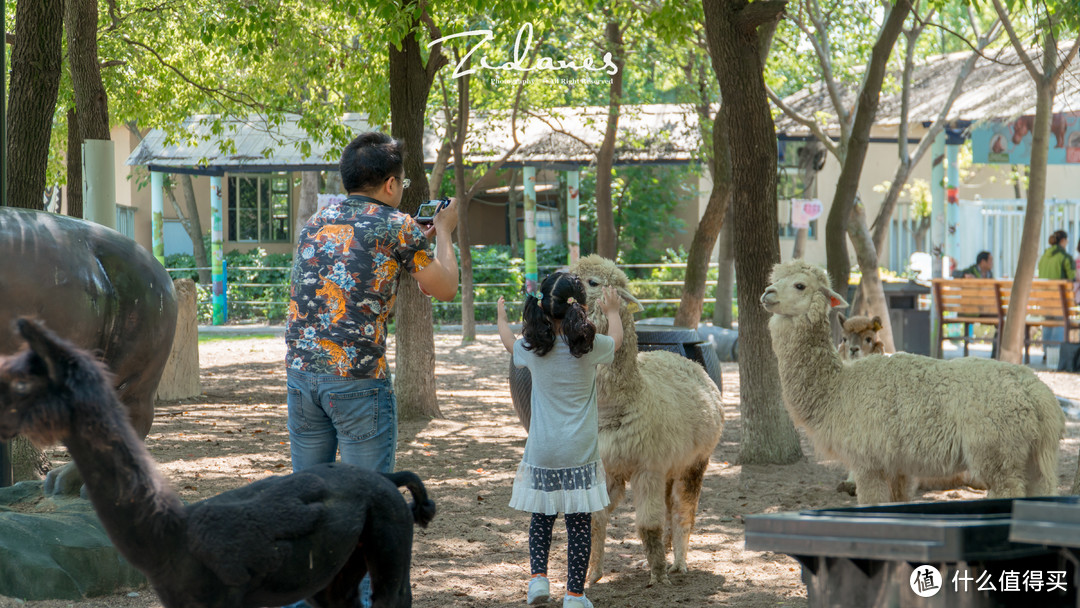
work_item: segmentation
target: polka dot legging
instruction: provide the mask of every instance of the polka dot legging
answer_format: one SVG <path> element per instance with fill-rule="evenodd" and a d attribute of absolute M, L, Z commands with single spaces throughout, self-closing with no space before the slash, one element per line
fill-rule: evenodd
<path fill-rule="evenodd" d="M 569 513 L 564 515 L 568 538 L 568 568 L 567 591 L 579 594 L 584 593 L 584 586 L 591 549 L 591 513 Z M 546 575 L 553 528 L 557 515 L 547 515 L 533 512 L 529 532 L 530 565 L 532 575 L 542 574 Z"/>

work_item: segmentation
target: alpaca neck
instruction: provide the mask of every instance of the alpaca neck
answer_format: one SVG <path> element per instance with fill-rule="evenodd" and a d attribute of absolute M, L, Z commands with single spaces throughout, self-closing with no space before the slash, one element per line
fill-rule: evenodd
<path fill-rule="evenodd" d="M 72 403 L 71 408 L 71 430 L 64 441 L 83 479 L 88 494 L 98 516 L 114 544 L 131 563 L 148 574 L 159 570 L 167 560 L 176 560 L 183 545 L 184 506 L 157 469 L 147 449 L 126 419 L 126 411 L 114 397 L 97 403 Z"/>
<path fill-rule="evenodd" d="M 829 324 L 812 323 L 802 316 L 797 318 L 774 316 L 769 325 L 773 346 L 777 356 L 784 400 L 797 424 L 812 426 L 828 413 L 822 409 L 831 402 L 830 394 L 843 365 L 832 339 Z"/>
<path fill-rule="evenodd" d="M 623 394 L 635 394 L 641 391 L 643 383 L 638 364 L 638 339 L 632 315 L 626 312 L 623 321 L 623 338 L 621 346 L 615 351 L 613 362 L 599 373 L 598 380 L 601 398 L 605 393 L 616 392 L 615 385 L 618 387 L 617 392 Z M 617 405 L 602 398 L 601 407 Z M 611 386 L 612 391 L 604 390 Z"/>

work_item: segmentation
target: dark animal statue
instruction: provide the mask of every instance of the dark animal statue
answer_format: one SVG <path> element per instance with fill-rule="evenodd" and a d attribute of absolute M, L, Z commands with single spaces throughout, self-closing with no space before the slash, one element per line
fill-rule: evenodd
<path fill-rule="evenodd" d="M 323 464 L 292 475 L 267 478 L 197 503 L 185 506 L 157 469 L 119 402 L 111 378 L 102 363 L 33 322 L 20 318 L 15 324 L 30 348 L 0 359 L 0 439 L 9 439 L 21 433 L 37 443 L 63 442 L 83 475 L 88 496 L 117 550 L 147 576 L 166 608 L 246 608 L 287 605 L 303 599 L 316 608 L 359 608 L 359 582 L 370 572 L 374 608 L 411 607 L 410 565 L 414 522 L 424 527 L 436 512 L 420 480 L 412 473 L 383 474 L 346 464 Z M 407 486 L 415 501 L 410 510 L 397 488 Z"/>
<path fill-rule="evenodd" d="M 0 291 L 4 295 L 0 312 L 0 328 L 7 328 L 19 316 L 33 316 L 56 329 L 79 347 L 99 354 L 116 378 L 116 388 L 139 438 L 145 437 L 152 425 L 156 390 L 169 355 L 175 329 L 177 308 L 172 281 L 158 261 L 137 243 L 115 231 L 90 222 L 39 211 L 0 207 L 0 259 L 7 261 L 0 266 Z M 74 466 L 52 470 L 46 479 L 46 493 L 77 493 L 82 480 Z M 14 353 L 22 343 L 6 331 L 0 331 L 0 354 Z"/>

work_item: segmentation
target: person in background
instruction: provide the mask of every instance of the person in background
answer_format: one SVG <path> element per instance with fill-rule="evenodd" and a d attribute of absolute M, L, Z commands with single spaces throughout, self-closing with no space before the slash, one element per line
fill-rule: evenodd
<path fill-rule="evenodd" d="M 990 251 L 980 251 L 977 256 L 975 264 L 968 267 L 959 272 L 958 278 L 984 278 L 986 279 L 993 278 L 992 265 L 993 267 L 993 259 Z"/>
<path fill-rule="evenodd" d="M 1038 263 L 1038 278 L 1050 280 L 1067 280 L 1074 281 L 1077 275 L 1076 263 L 1067 252 L 1068 237 L 1066 232 L 1062 230 L 1057 230 L 1049 238 L 1049 247 L 1045 250 Z M 1053 343 L 1064 342 L 1064 327 L 1046 327 L 1044 331 L 1044 342 Z"/>

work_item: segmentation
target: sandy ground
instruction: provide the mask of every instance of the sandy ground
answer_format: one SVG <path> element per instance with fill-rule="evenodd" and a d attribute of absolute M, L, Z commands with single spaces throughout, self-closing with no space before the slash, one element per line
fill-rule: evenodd
<path fill-rule="evenodd" d="M 397 468 L 418 472 L 438 506 L 438 516 L 427 530 L 417 530 L 412 573 L 415 607 L 487 607 L 523 605 L 528 570 L 527 515 L 507 507 L 513 475 L 524 448 L 526 435 L 513 412 L 506 378 L 508 358 L 494 334 L 481 334 L 475 343 L 463 346 L 457 334 L 439 333 L 436 339 L 439 396 L 443 419 L 401 424 Z M 798 563 L 785 555 L 746 551 L 743 547 L 743 515 L 809 508 L 855 505 L 854 499 L 834 489 L 846 475 L 836 463 L 819 462 L 804 436 L 805 460 L 789 466 L 741 466 L 736 464 L 740 436 L 738 364 L 723 364 L 723 387 L 726 428 L 708 469 L 688 559 L 690 572 L 672 576 L 673 586 L 645 588 L 650 576 L 639 563 L 645 557 L 634 531 L 632 510 L 624 501 L 609 528 L 605 577 L 586 591 L 597 607 L 728 606 L 755 608 L 807 605 Z M 184 501 L 198 500 L 270 475 L 288 474 L 290 466 L 287 438 L 282 338 L 213 339 L 199 345 L 204 395 L 195 399 L 159 404 L 156 422 L 146 441 L 155 459 Z M 161 608 L 154 592 L 146 587 L 75 603 L 68 601 L 25 602 L 0 596 L 0 607 L 27 606 L 38 608 Z M 1067 492 L 1076 470 L 1080 424 L 1070 419 L 1059 468 L 1059 489 Z M 562 597 L 565 580 L 565 531 L 557 524 L 550 567 L 554 599 Z M 1058 394 L 1080 402 L 1080 376 L 1053 372 L 1038 373 Z M 970 489 L 921 494 L 920 501 L 982 498 L 983 493 Z M 66 460 L 63 449 L 49 452 L 55 464 Z"/>

